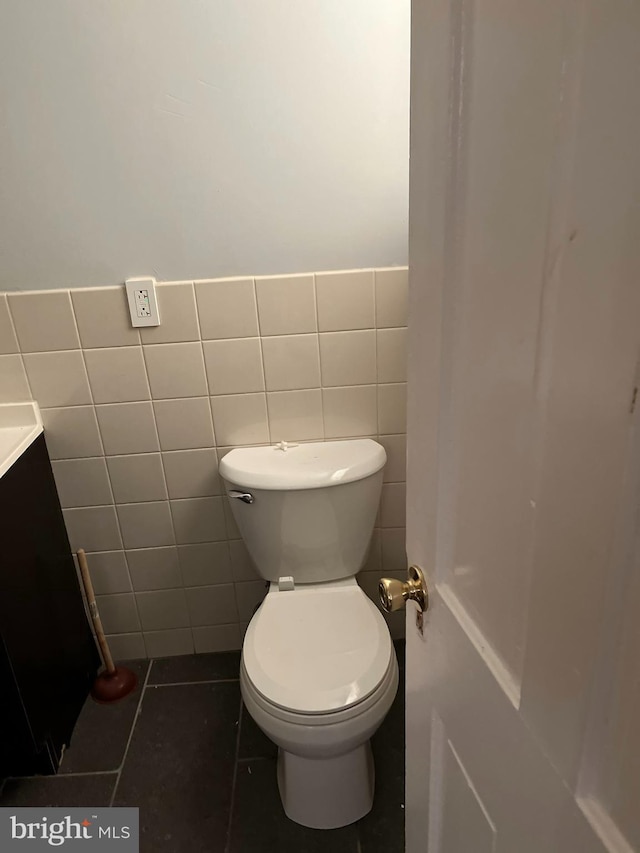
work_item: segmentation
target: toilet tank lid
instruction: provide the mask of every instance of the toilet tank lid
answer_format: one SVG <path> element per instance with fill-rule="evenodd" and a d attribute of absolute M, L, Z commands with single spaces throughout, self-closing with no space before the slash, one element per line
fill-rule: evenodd
<path fill-rule="evenodd" d="M 219 469 L 220 475 L 227 481 L 241 486 L 272 490 L 299 490 L 321 488 L 360 480 L 381 470 L 386 462 L 386 452 L 381 445 L 370 439 L 357 439 L 331 442 L 317 442 L 291 445 L 282 442 L 278 445 L 234 449 L 221 459 Z"/>

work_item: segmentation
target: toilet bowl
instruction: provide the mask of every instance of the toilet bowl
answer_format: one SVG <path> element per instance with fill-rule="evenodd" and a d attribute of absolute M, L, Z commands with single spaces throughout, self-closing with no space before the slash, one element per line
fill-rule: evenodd
<path fill-rule="evenodd" d="M 374 768 L 369 739 L 384 719 L 398 688 L 398 668 L 394 648 L 383 616 L 354 580 L 365 559 L 379 503 L 385 454 L 381 445 L 369 439 L 233 450 L 221 460 L 220 473 L 226 485 L 234 517 L 257 568 L 270 583 L 268 593 L 249 624 L 243 646 L 240 684 L 244 702 L 255 722 L 278 747 L 278 784 L 285 813 L 295 822 L 318 829 L 337 828 L 359 819 L 371 809 L 374 789 Z"/>

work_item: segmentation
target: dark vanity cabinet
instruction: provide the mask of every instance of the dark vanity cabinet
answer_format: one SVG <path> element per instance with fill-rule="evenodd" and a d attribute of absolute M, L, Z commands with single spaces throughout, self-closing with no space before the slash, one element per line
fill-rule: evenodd
<path fill-rule="evenodd" d="M 0 776 L 55 773 L 98 668 L 100 661 L 86 616 L 78 579 L 66 531 L 44 438 L 42 433 L 24 452 L 0 479 Z"/>

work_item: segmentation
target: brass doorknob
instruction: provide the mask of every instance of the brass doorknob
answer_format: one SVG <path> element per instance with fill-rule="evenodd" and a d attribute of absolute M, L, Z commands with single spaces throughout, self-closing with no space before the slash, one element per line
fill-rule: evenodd
<path fill-rule="evenodd" d="M 404 608 L 408 599 L 416 602 L 423 613 L 428 607 L 428 593 L 423 571 L 417 566 L 410 566 L 408 570 L 408 580 L 404 582 L 396 579 L 382 578 L 379 583 L 379 597 L 382 608 L 387 612 L 393 612 Z"/>

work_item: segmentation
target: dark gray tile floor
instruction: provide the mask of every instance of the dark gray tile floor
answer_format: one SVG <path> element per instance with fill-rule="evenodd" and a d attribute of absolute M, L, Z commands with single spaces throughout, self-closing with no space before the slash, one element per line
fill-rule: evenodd
<path fill-rule="evenodd" d="M 333 831 L 312 831 L 287 820 L 280 803 L 275 772 L 276 748 L 258 728 L 242 706 L 238 681 L 239 652 L 131 662 L 140 680 L 134 695 L 107 707 L 87 701 L 57 776 L 5 780 L 0 796 L 0 805 L 69 806 L 127 805 L 140 807 L 141 853 L 311 853 L 402 853 L 404 848 L 404 678 L 393 706 L 373 742 L 376 770 L 376 794 L 372 812 L 356 824 Z M 404 672 L 404 647 L 396 643 L 402 676 Z"/>

